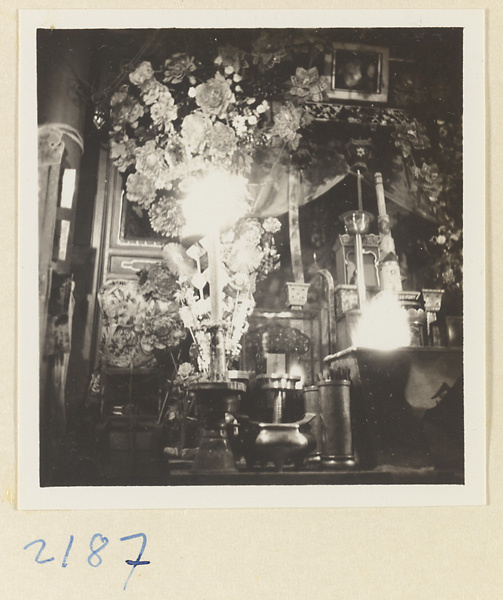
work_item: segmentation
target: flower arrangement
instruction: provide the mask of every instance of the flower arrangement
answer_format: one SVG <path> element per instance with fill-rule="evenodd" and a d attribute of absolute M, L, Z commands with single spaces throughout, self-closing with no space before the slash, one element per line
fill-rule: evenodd
<path fill-rule="evenodd" d="M 306 69 L 297 66 L 280 87 L 272 74 L 279 63 L 290 56 L 288 39 L 263 33 L 247 53 L 230 45 L 220 46 L 212 63 L 179 51 L 155 64 L 144 59 L 129 72 L 128 79 L 110 98 L 111 113 L 110 155 L 115 165 L 124 175 L 126 196 L 129 201 L 147 211 L 152 228 L 166 238 L 183 239 L 186 216 L 183 209 L 192 183 L 210 172 L 220 171 L 240 177 L 248 184 L 258 183 L 263 175 L 256 163 L 257 154 L 265 151 L 277 161 L 285 149 L 289 155 L 299 149 L 302 131 L 311 121 L 305 102 L 323 97 L 327 82 L 314 67 Z M 238 358 L 241 350 L 240 342 L 254 306 L 253 295 L 257 281 L 278 266 L 279 258 L 273 237 L 281 225 L 275 218 L 260 220 L 253 215 L 254 204 L 253 195 L 247 192 L 247 214 L 221 233 L 223 273 L 223 321 L 227 362 L 230 367 Z M 179 284 L 176 299 L 181 320 L 193 339 L 193 357 L 200 372 L 208 370 L 210 354 L 208 328 L 212 325 L 208 292 L 207 246 L 204 238 L 186 250 L 176 243 L 167 244 L 164 257 L 166 267 Z M 155 334 L 170 327 L 169 319 L 173 298 L 168 299 L 166 315 L 158 329 L 149 326 L 159 306 L 149 279 L 161 277 L 154 268 L 142 282 L 146 296 L 157 302 L 142 325 L 141 332 L 145 348 L 155 347 Z M 266 71 L 268 84 L 259 83 Z"/>
<path fill-rule="evenodd" d="M 163 264 L 156 264 L 149 270 L 141 271 L 138 281 L 116 280 L 107 282 L 100 290 L 98 296 L 103 316 L 101 351 L 102 359 L 107 366 L 136 368 L 155 364 L 155 351 L 175 349 L 186 337 L 186 331 L 179 314 L 179 306 L 175 300 L 178 283 Z"/>
<path fill-rule="evenodd" d="M 110 98 L 110 155 L 114 164 L 125 175 L 127 199 L 148 211 L 152 228 L 166 237 L 178 238 L 184 221 L 181 206 L 187 184 L 191 179 L 210 169 L 219 168 L 231 173 L 237 173 L 253 181 L 256 154 L 262 148 L 269 148 L 277 157 L 283 149 L 294 151 L 298 149 L 302 131 L 311 121 L 310 112 L 304 107 L 307 101 L 322 98 L 327 85 L 326 77 L 319 75 L 316 67 L 305 69 L 299 66 L 280 87 L 271 76 L 268 85 L 257 85 L 258 76 L 275 67 L 288 56 L 284 38 L 262 34 L 248 53 L 229 45 L 219 47 L 211 65 L 188 54 L 176 52 L 154 67 L 150 61 L 144 60 L 129 73 L 129 82 L 122 85 Z"/>
<path fill-rule="evenodd" d="M 230 368 L 239 358 L 241 351 L 241 338 L 248 328 L 248 318 L 255 305 L 253 296 L 257 282 L 278 266 L 279 259 L 273 235 L 281 228 L 279 220 L 271 217 L 262 221 L 249 217 L 238 222 L 235 227 L 224 232 L 221 237 L 222 242 L 223 308 L 222 323 L 225 335 L 225 347 L 227 364 Z M 165 261 L 178 279 L 179 288 L 177 294 L 180 318 L 192 337 L 191 359 L 199 372 L 208 372 L 210 365 L 210 337 L 207 332 L 212 326 L 210 298 L 207 293 L 208 274 L 205 245 L 207 240 L 203 238 L 185 251 L 180 244 L 169 243 L 164 250 Z"/>

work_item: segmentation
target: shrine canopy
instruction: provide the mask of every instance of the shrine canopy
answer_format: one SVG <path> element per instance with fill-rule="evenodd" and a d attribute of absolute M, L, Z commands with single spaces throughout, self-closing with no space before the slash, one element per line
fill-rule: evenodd
<path fill-rule="evenodd" d="M 251 181 L 257 182 L 250 187 L 255 200 L 254 214 L 259 217 L 277 216 L 288 212 L 292 189 L 292 178 L 299 182 L 299 191 L 295 203 L 302 206 L 320 197 L 360 169 L 369 188 L 374 186 L 373 173 L 380 172 L 383 176 L 385 192 L 391 212 L 415 214 L 429 221 L 438 222 L 442 220 L 437 213 L 440 204 L 438 200 L 450 171 L 458 171 L 460 164 L 442 165 L 446 173 L 440 174 L 437 162 L 446 162 L 435 155 L 426 126 L 403 108 L 367 106 L 350 106 L 328 102 L 312 102 L 304 105 L 312 122 L 299 134 L 300 143 L 296 152 L 288 155 L 283 148 L 274 148 L 255 156 Z M 461 156 L 446 146 L 446 133 L 437 150 L 442 155 Z M 431 135 L 438 138 L 435 128 L 430 126 Z M 443 122 L 433 120 L 436 127 Z"/>
<path fill-rule="evenodd" d="M 270 174 L 261 185 L 250 186 L 254 199 L 254 215 L 261 218 L 273 216 L 279 216 L 288 212 L 291 192 L 291 181 L 290 176 L 292 172 L 300 179 L 300 192 L 298 196 L 298 206 L 302 206 L 322 196 L 347 178 L 355 176 L 350 172 L 332 175 L 314 182 L 304 177 L 301 171 L 283 164 L 276 164 L 271 170 Z M 385 193 L 387 201 L 392 203 L 391 210 L 395 209 L 403 213 L 415 214 L 431 221 L 437 221 L 430 202 L 411 184 L 405 166 L 399 172 L 385 178 Z M 366 172 L 364 180 L 370 187 L 372 184 L 372 175 Z"/>

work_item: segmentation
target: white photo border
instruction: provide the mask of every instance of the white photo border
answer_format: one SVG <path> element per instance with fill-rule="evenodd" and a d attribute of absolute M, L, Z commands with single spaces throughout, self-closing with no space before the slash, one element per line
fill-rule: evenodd
<path fill-rule="evenodd" d="M 18 181 L 18 405 L 18 509 L 110 509 L 354 507 L 443 506 L 482 505 L 486 500 L 485 348 L 485 100 L 484 11 L 480 10 L 185 10 L 83 10 L 20 10 Z M 461 485 L 307 485 L 296 486 L 76 487 L 41 488 L 39 483 L 38 328 L 38 224 L 37 197 L 36 31 L 41 28 L 74 29 L 98 28 L 102 29 L 179 27 L 194 28 L 203 22 L 205 28 L 238 27 L 316 28 L 342 27 L 462 27 L 464 31 L 464 126 L 464 255 L 469 258 L 465 261 L 464 288 L 465 483 Z"/>

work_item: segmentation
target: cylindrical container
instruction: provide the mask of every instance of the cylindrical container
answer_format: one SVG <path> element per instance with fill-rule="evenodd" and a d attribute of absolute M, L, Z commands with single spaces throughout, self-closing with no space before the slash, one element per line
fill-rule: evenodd
<path fill-rule="evenodd" d="M 355 466 L 352 438 L 350 403 L 350 382 L 346 380 L 332 380 L 318 383 L 319 390 L 322 425 L 322 466 L 329 469 L 350 468 Z"/>
<path fill-rule="evenodd" d="M 447 333 L 447 345 L 450 347 L 463 347 L 463 318 L 459 316 L 449 316 L 445 318 Z"/>
<path fill-rule="evenodd" d="M 304 388 L 304 404 L 305 412 L 314 414 L 315 416 L 311 422 L 310 430 L 316 442 L 316 446 L 307 459 L 307 463 L 312 464 L 316 464 L 321 462 L 322 438 L 322 425 L 320 401 L 319 390 L 318 386 L 311 386 Z"/>

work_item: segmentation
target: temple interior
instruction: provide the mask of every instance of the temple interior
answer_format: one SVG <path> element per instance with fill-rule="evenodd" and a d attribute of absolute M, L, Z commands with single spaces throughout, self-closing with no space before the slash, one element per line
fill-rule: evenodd
<path fill-rule="evenodd" d="M 463 28 L 175 29 L 39 29 L 37 39 L 37 79 L 39 210 L 40 482 L 41 486 L 371 484 L 464 483 L 463 338 L 463 134 Z"/>

